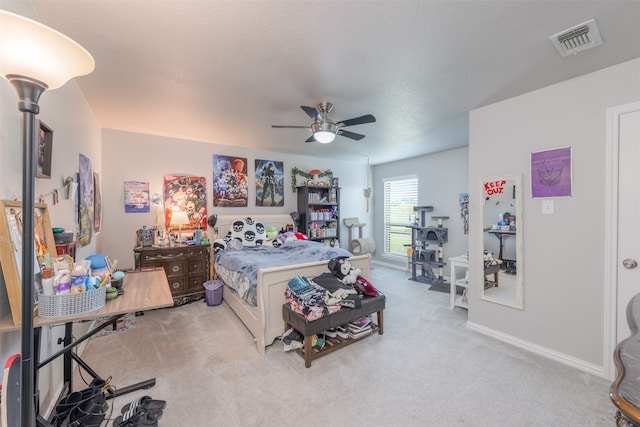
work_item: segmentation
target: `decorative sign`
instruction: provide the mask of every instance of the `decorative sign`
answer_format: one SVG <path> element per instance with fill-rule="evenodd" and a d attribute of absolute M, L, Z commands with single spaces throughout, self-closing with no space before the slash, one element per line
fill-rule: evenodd
<path fill-rule="evenodd" d="M 504 185 L 506 184 L 506 180 L 495 180 L 497 181 L 486 182 L 484 183 L 484 187 L 485 191 L 488 196 L 492 196 L 498 194 L 503 194 L 504 192 Z"/>

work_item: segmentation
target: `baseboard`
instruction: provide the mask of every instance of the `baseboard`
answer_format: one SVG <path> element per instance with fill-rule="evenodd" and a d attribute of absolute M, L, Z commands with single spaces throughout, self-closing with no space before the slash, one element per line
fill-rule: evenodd
<path fill-rule="evenodd" d="M 588 373 L 606 379 L 604 367 L 592 364 L 579 359 L 518 338 L 486 327 L 473 322 L 467 321 L 466 326 L 470 329 L 514 346 L 548 358 Z"/>

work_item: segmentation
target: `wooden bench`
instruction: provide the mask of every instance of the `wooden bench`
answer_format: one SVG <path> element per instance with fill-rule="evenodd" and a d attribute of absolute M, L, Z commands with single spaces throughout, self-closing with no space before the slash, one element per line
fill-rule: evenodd
<path fill-rule="evenodd" d="M 303 347 L 295 351 L 304 358 L 306 368 L 310 368 L 312 360 L 327 354 L 360 340 L 362 338 L 354 339 L 346 339 L 325 337 L 325 345 L 322 349 L 312 346 L 312 340 L 313 336 L 326 330 L 346 324 L 373 313 L 377 313 L 377 330 L 379 335 L 383 335 L 383 311 L 385 307 L 386 299 L 385 295 L 379 292 L 377 296 L 373 297 L 366 297 L 361 300 L 361 307 L 357 308 L 350 308 L 342 307 L 339 311 L 326 315 L 319 319 L 313 321 L 309 321 L 301 315 L 292 310 L 289 303 L 283 305 L 283 318 L 285 325 L 285 331 L 292 327 L 304 336 Z"/>

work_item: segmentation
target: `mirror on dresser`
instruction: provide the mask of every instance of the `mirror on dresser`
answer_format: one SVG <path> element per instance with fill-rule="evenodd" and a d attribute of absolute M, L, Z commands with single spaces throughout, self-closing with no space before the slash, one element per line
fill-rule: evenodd
<path fill-rule="evenodd" d="M 483 199 L 481 221 L 483 229 L 483 276 L 479 281 L 481 287 L 480 292 L 480 299 L 523 310 L 523 247 L 522 230 L 523 226 L 522 207 L 522 176 L 518 174 L 482 178 L 479 182 Z"/>

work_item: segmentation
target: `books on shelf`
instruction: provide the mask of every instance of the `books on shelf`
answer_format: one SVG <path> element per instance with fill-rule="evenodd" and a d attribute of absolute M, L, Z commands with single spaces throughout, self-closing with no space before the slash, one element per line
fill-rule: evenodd
<path fill-rule="evenodd" d="M 367 315 L 348 324 L 349 336 L 352 339 L 358 339 L 370 334 L 378 327 L 371 320 Z"/>

